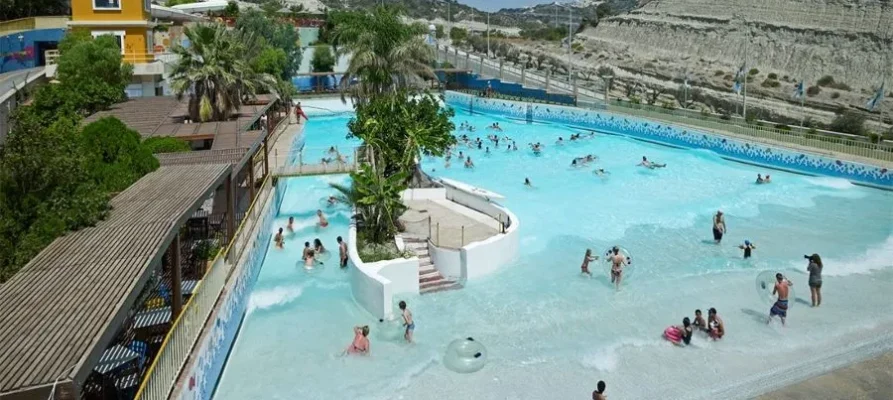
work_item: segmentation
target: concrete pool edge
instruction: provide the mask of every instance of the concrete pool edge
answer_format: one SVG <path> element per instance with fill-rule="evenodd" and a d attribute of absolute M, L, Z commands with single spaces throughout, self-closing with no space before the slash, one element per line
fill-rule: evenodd
<path fill-rule="evenodd" d="M 769 144 L 738 138 L 732 138 L 699 129 L 608 112 L 561 106 L 539 104 L 530 106 L 530 117 L 535 122 L 549 122 L 572 126 L 576 129 L 584 129 L 654 141 L 681 148 L 711 150 L 723 157 L 728 157 L 771 168 L 788 170 L 808 174 L 843 178 L 857 184 L 893 191 L 893 171 L 884 166 L 872 165 L 815 154 L 810 154 Z M 459 109 L 509 118 L 527 118 L 526 103 L 477 97 L 461 93 L 448 91 L 444 96 L 445 104 Z"/>

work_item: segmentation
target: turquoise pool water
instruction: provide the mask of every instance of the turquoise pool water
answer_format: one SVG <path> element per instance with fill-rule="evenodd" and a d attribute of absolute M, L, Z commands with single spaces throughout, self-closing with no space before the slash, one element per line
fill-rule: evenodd
<path fill-rule="evenodd" d="M 745 398 L 791 381 L 891 348 L 893 274 L 893 193 L 856 186 L 839 179 L 804 176 L 726 161 L 709 152 L 675 149 L 605 134 L 559 147 L 554 141 L 577 131 L 557 125 L 527 124 L 497 117 L 457 114 L 455 122 L 468 121 L 480 129 L 470 137 L 490 134 L 483 127 L 497 121 L 518 144 L 519 151 L 482 150 L 457 147 L 450 169 L 439 159 L 425 158 L 422 165 L 431 175 L 453 178 L 500 193 L 520 221 L 520 259 L 488 277 L 469 282 L 463 290 L 420 296 L 395 296 L 408 302 L 417 320 L 416 344 L 404 344 L 398 325 L 377 322 L 351 299 L 348 275 L 332 264 L 310 274 L 295 266 L 303 241 L 317 237 L 335 251 L 334 236 L 347 234 L 347 210 L 326 210 L 332 225 L 319 232 L 312 214 L 331 192 L 329 181 L 347 182 L 345 176 L 289 179 L 278 222 L 282 227 L 290 214 L 301 222 L 284 250 L 270 249 L 253 292 L 247 314 L 214 398 L 219 399 L 588 399 L 598 380 L 606 380 L 611 398 Z M 753 283 L 760 270 L 782 270 L 794 282 L 795 296 L 786 327 L 764 323 L 769 307 L 756 294 Z M 665 327 L 714 306 L 726 323 L 727 336 L 715 343 L 697 335 L 689 348 L 676 348 L 659 337 Z M 581 278 L 578 267 L 587 246 L 598 252 L 617 243 L 631 251 L 636 269 L 619 292 L 613 290 L 602 267 L 593 265 L 594 278 Z M 470 335 L 488 348 L 488 366 L 473 374 L 455 374 L 440 364 L 449 341 Z M 346 118 L 315 118 L 307 124 L 306 148 L 356 144 L 344 138 Z M 803 255 L 817 252 L 826 260 L 822 308 L 810 309 Z M 338 354 L 351 342 L 353 325 L 371 325 L 371 357 L 342 357 Z M 728 233 L 720 246 L 712 243 L 709 218 L 718 209 L 725 211 Z M 594 153 L 600 159 L 587 168 L 570 168 L 572 158 Z M 736 246 L 747 239 L 757 244 L 753 259 L 744 261 Z M 644 155 L 669 167 L 650 171 L 634 166 Z M 470 154 L 477 168 L 465 170 L 455 158 L 459 150 Z M 532 155 L 525 143 L 539 141 L 547 146 L 541 156 Z M 774 184 L 754 185 L 756 173 L 771 173 Z M 592 174 L 595 167 L 611 172 L 605 180 Z M 525 176 L 533 182 L 533 189 L 523 186 Z"/>

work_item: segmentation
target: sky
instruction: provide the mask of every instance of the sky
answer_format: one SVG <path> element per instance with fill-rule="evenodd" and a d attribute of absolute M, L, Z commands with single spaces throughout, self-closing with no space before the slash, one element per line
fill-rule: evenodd
<path fill-rule="evenodd" d="M 537 4 L 550 3 L 555 0 L 458 0 L 459 3 L 463 3 L 485 11 L 496 11 L 502 8 L 517 8 L 535 5 Z"/>

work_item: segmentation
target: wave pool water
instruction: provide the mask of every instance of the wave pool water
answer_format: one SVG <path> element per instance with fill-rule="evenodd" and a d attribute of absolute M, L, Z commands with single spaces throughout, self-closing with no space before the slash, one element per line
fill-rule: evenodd
<path fill-rule="evenodd" d="M 395 296 L 408 302 L 416 321 L 415 344 L 404 344 L 398 324 L 376 321 L 351 298 L 348 274 L 331 265 L 312 275 L 295 266 L 303 241 L 319 236 L 334 251 L 334 236 L 347 234 L 348 214 L 342 210 L 329 213 L 330 227 L 318 232 L 312 214 L 332 191 L 328 182 L 348 180 L 342 176 L 289 179 L 277 224 L 283 226 L 290 215 L 302 226 L 282 251 L 271 247 L 251 297 L 249 310 L 214 397 L 218 399 L 555 399 L 588 398 L 598 380 L 606 380 L 611 398 L 746 398 L 770 389 L 891 348 L 893 263 L 893 194 L 850 184 L 844 180 L 799 175 L 731 162 L 705 151 L 676 149 L 606 134 L 558 146 L 555 141 L 580 131 L 557 125 L 523 123 L 497 117 L 457 114 L 456 124 L 467 121 L 479 129 L 468 136 L 486 138 L 485 126 L 497 121 L 518 145 L 518 152 L 490 146 L 490 152 L 458 146 L 449 169 L 443 159 L 425 158 L 422 165 L 429 174 L 463 181 L 506 195 L 505 203 L 521 220 L 520 256 L 514 263 L 459 290 L 422 296 Z M 768 307 L 755 292 L 754 279 L 763 270 L 778 270 L 789 276 L 797 289 L 786 327 L 766 323 Z M 664 328 L 709 307 L 717 308 L 726 325 L 727 336 L 715 343 L 697 334 L 688 348 L 674 347 L 660 337 Z M 635 260 L 637 272 L 616 292 L 600 264 L 592 266 L 593 278 L 580 276 L 580 262 L 587 247 L 597 253 L 617 243 L 630 250 Z M 488 349 L 488 365 L 474 374 L 456 374 L 441 364 L 450 341 L 471 335 Z M 346 145 L 346 117 L 309 121 L 305 146 Z M 821 253 L 825 263 L 822 307 L 810 308 L 804 254 Z M 341 357 L 340 352 L 351 342 L 353 325 L 371 325 L 371 357 Z M 720 246 L 712 243 L 710 220 L 716 209 L 724 210 L 729 231 Z M 643 155 L 669 166 L 655 171 L 634 166 Z M 573 157 L 595 154 L 599 160 L 585 168 L 570 168 Z M 757 246 L 752 259 L 744 260 L 737 246 L 747 239 Z M 477 168 L 466 170 L 456 158 L 460 150 L 471 156 Z M 528 142 L 542 142 L 547 147 L 539 157 L 525 147 Z M 772 175 L 772 185 L 754 185 L 756 173 Z M 592 174 L 599 167 L 611 172 L 605 179 Z M 534 187 L 523 186 L 525 176 Z"/>

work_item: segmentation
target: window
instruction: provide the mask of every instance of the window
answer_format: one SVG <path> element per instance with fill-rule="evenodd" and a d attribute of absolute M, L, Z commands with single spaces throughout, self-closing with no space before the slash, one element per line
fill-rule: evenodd
<path fill-rule="evenodd" d="M 125 32 L 123 31 L 92 31 L 91 33 L 94 38 L 104 35 L 111 35 L 115 37 L 118 45 L 121 49 L 121 53 L 124 54 Z"/>
<path fill-rule="evenodd" d="M 121 10 L 121 0 L 93 0 L 93 6 L 94 10 Z"/>

